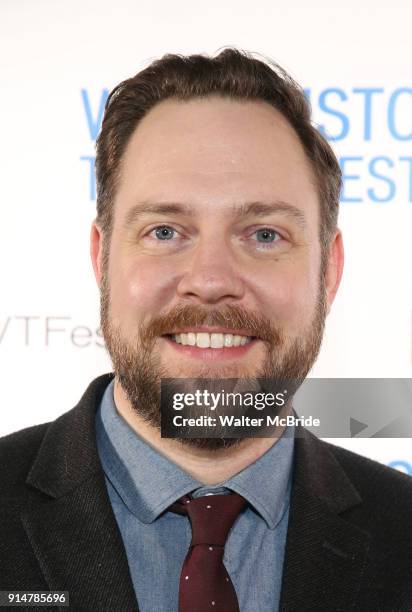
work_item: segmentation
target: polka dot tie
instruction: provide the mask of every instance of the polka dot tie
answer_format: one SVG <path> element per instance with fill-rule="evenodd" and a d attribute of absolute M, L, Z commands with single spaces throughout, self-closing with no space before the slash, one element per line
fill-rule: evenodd
<path fill-rule="evenodd" d="M 245 499 L 236 493 L 226 495 L 209 495 L 192 499 L 188 496 L 184 496 L 170 506 L 169 510 L 189 517 L 192 530 L 192 541 L 183 565 L 179 588 L 179 612 L 239 612 L 239 606 L 235 590 L 229 575 L 223 563 L 224 547 L 230 530 L 236 519 L 247 503 Z"/>

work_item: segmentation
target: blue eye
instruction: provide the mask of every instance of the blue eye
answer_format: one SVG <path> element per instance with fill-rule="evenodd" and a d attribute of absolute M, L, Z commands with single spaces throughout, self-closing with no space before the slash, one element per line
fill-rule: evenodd
<path fill-rule="evenodd" d="M 166 240 L 170 240 L 173 236 L 175 231 L 174 229 L 168 226 L 161 226 L 157 228 L 156 227 L 155 233 L 157 238 L 162 241 Z"/>
<path fill-rule="evenodd" d="M 278 234 L 275 230 L 266 228 L 262 228 L 264 229 L 260 229 L 255 232 L 258 237 L 259 242 L 268 243 L 273 242 Z"/>

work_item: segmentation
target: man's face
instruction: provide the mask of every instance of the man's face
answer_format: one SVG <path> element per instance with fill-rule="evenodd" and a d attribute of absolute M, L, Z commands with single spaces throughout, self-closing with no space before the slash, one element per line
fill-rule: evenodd
<path fill-rule="evenodd" d="M 160 425 L 159 404 L 160 378 L 305 378 L 319 350 L 327 308 L 333 298 L 334 290 L 329 290 L 327 278 L 320 278 L 321 254 L 319 235 L 319 200 L 312 173 L 299 139 L 287 121 L 267 103 L 245 102 L 214 97 L 186 102 L 167 100 L 154 107 L 141 122 L 131 138 L 122 160 L 121 177 L 114 204 L 113 231 L 107 249 L 107 265 L 102 265 L 102 237 L 97 226 L 92 228 L 92 255 L 101 291 L 102 330 L 118 379 L 132 406 L 146 421 L 156 427 Z M 187 439 L 188 445 L 218 448 L 219 441 Z M 237 440 L 226 440 L 225 446 L 235 444 Z"/>

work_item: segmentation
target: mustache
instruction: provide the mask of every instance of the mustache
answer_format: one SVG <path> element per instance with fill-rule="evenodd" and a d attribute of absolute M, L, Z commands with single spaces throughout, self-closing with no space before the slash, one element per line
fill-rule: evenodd
<path fill-rule="evenodd" d="M 251 335 L 271 344 L 281 344 L 284 340 L 284 336 L 281 330 L 274 325 L 271 320 L 260 313 L 253 312 L 240 305 L 227 305 L 222 308 L 212 310 L 199 305 L 181 305 L 173 309 L 168 313 L 155 316 L 148 324 L 141 329 L 141 343 L 153 343 L 159 336 L 173 333 L 177 330 L 186 327 L 212 326 L 228 328 L 235 330 L 246 330 Z"/>

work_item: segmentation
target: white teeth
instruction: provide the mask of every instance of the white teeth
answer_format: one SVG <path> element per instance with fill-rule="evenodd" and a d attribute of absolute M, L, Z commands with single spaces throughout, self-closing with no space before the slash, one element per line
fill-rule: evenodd
<path fill-rule="evenodd" d="M 223 348 L 224 344 L 224 338 L 223 334 L 219 333 L 212 333 L 211 336 L 210 346 L 213 348 Z"/>
<path fill-rule="evenodd" d="M 196 346 L 200 348 L 215 348 L 217 349 L 243 346 L 251 341 L 251 337 L 231 334 L 213 333 L 201 332 L 197 333 L 191 332 L 186 333 L 176 334 L 172 336 L 176 342 L 183 345 Z"/>
<path fill-rule="evenodd" d="M 210 346 L 210 335 L 211 334 L 202 332 L 196 334 L 196 345 L 200 348 L 209 348 Z"/>

